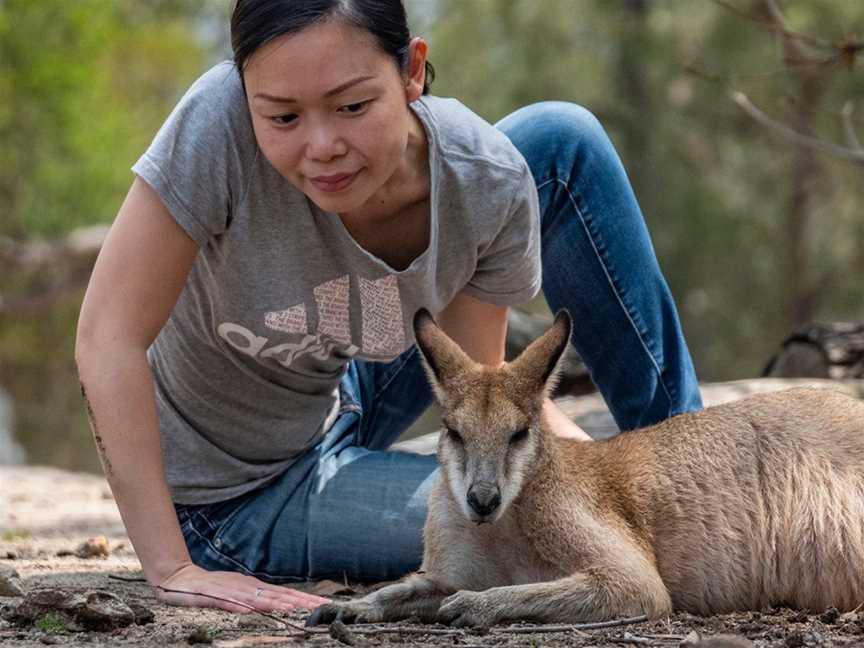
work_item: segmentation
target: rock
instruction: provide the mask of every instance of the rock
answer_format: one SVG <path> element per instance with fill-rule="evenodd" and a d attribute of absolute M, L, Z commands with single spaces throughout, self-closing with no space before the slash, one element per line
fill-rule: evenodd
<path fill-rule="evenodd" d="M 835 624 L 840 617 L 840 613 L 836 607 L 829 607 L 820 615 L 820 619 L 823 623 L 828 624 Z"/>
<path fill-rule="evenodd" d="M 186 643 L 191 645 L 198 644 L 212 644 L 214 636 L 219 632 L 212 628 L 205 626 L 198 626 L 186 639 Z"/>
<path fill-rule="evenodd" d="M 107 538 L 103 535 L 99 535 L 89 539 L 79 545 L 74 552 L 75 556 L 85 559 L 96 557 L 105 558 L 109 557 L 109 546 Z"/>
<path fill-rule="evenodd" d="M 763 372 L 763 376 L 786 377 L 813 377 L 839 379 L 864 378 L 864 323 L 831 322 L 829 323 L 811 323 L 796 331 L 783 342 L 781 349 L 769 362 Z"/>
<path fill-rule="evenodd" d="M 26 595 L 18 572 L 12 568 L 8 568 L 4 566 L 0 566 L 0 597 L 21 597 Z"/>
<path fill-rule="evenodd" d="M 70 627 L 78 627 L 89 630 L 107 631 L 137 623 L 141 624 L 153 621 L 153 612 L 135 603 L 135 610 L 116 595 L 109 592 L 97 590 L 79 594 L 60 589 L 39 589 L 26 594 L 23 600 L 16 604 L 5 606 L 2 611 L 2 618 L 17 625 L 24 626 L 32 625 L 49 613 L 58 615 L 69 622 Z"/>
<path fill-rule="evenodd" d="M 134 621 L 136 625 L 145 625 L 154 622 L 155 616 L 152 610 L 135 601 L 127 601 L 127 604 L 132 611 L 134 616 Z"/>
<path fill-rule="evenodd" d="M 135 622 L 135 615 L 128 605 L 117 596 L 108 592 L 100 591 L 87 592 L 85 604 L 75 611 L 76 620 L 80 622 L 85 628 L 92 630 L 111 630 L 116 628 L 129 626 Z"/>

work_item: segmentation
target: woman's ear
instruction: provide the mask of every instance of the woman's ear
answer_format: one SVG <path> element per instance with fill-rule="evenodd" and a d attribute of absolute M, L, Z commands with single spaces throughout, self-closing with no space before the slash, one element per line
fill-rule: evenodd
<path fill-rule="evenodd" d="M 409 56 L 408 73 L 405 80 L 406 92 L 406 97 L 409 103 L 414 101 L 419 98 L 422 94 L 425 82 L 426 64 L 428 49 L 428 44 L 422 37 L 414 37 L 409 44 Z"/>

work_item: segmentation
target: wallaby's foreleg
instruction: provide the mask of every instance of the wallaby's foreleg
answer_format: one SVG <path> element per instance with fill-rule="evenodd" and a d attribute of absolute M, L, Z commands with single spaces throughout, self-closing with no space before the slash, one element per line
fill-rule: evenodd
<path fill-rule="evenodd" d="M 318 607 L 307 620 L 307 626 L 329 623 L 337 619 L 347 623 L 371 623 L 395 621 L 414 616 L 423 622 L 429 623 L 435 620 L 442 600 L 455 591 L 452 587 L 448 587 L 426 575 L 414 574 L 401 581 L 385 587 L 362 598 L 341 602 L 334 602 Z"/>
<path fill-rule="evenodd" d="M 668 592 L 656 571 L 646 574 L 626 573 L 620 570 L 601 570 L 592 568 L 561 579 L 549 582 L 493 588 L 480 592 L 461 591 L 445 599 L 439 610 L 437 620 L 457 626 L 490 626 L 498 623 L 522 620 L 544 623 L 570 623 L 598 621 L 644 614 L 654 618 L 671 612 L 672 607 Z"/>

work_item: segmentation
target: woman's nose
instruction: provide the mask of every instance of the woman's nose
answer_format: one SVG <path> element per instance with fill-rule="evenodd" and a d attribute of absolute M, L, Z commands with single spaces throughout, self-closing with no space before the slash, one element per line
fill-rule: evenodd
<path fill-rule="evenodd" d="M 306 150 L 306 154 L 309 159 L 320 161 L 327 161 L 345 154 L 348 150 L 344 140 L 338 132 L 331 128 L 321 126 L 310 129 L 307 142 Z"/>

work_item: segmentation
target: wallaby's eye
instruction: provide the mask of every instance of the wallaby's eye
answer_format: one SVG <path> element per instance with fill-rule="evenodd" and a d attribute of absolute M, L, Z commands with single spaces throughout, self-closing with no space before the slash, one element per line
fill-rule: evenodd
<path fill-rule="evenodd" d="M 460 445 L 464 445 L 464 441 L 458 432 L 452 429 L 448 428 L 446 432 L 449 440 L 455 444 Z"/>
<path fill-rule="evenodd" d="M 525 428 L 516 432 L 511 436 L 510 443 L 511 445 L 515 445 L 520 443 L 526 440 L 529 434 L 528 428 Z"/>

